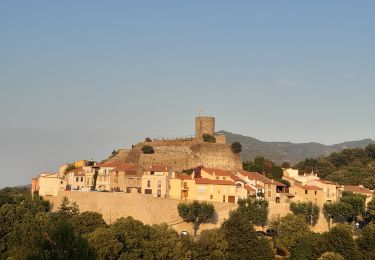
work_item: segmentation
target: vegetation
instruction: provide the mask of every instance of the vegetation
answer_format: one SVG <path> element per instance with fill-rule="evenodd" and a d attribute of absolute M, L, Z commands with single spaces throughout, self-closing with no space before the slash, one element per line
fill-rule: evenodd
<path fill-rule="evenodd" d="M 149 145 L 144 145 L 141 149 L 144 154 L 154 154 L 155 152 L 153 147 Z"/>
<path fill-rule="evenodd" d="M 213 135 L 207 134 L 203 134 L 203 141 L 206 142 L 212 143 L 216 143 L 216 139 Z"/>
<path fill-rule="evenodd" d="M 76 169 L 76 166 L 73 164 L 69 164 L 64 171 L 64 173 L 67 173 L 72 171 Z"/>
<path fill-rule="evenodd" d="M 8 188 L 0 190 L 0 259 L 271 259 L 275 259 L 275 253 L 293 260 L 300 259 L 375 259 L 375 224 L 371 223 L 358 233 L 358 238 L 353 239 L 352 226 L 340 224 L 334 227 L 328 232 L 321 234 L 311 232 L 306 222 L 306 216 L 290 214 L 271 223 L 271 228 L 275 231 L 272 239 L 257 235 L 253 225 L 261 225 L 266 222 L 268 213 L 268 204 L 265 200 L 248 199 L 239 201 L 238 208 L 231 212 L 220 228 L 202 232 L 199 238 L 193 239 L 188 235 L 181 235 L 167 225 L 146 225 L 130 217 L 117 219 L 112 225 L 107 225 L 100 214 L 92 212 L 80 212 L 77 205 L 64 198 L 58 208 L 57 212 L 52 213 L 50 203 L 37 196 L 31 197 L 30 190 L 25 188 Z M 215 214 L 212 204 L 195 202 L 178 206 L 190 222 L 200 223 Z M 350 205 L 352 210 L 359 212 L 363 209 L 351 193 L 346 193 L 343 204 Z M 304 206 L 299 205 L 295 208 L 309 208 L 308 204 Z"/>
<path fill-rule="evenodd" d="M 264 226 L 267 222 L 269 210 L 269 206 L 268 201 L 261 199 L 243 199 L 238 201 L 238 207 L 236 211 L 236 213 L 241 215 L 249 220 L 253 225 Z"/>
<path fill-rule="evenodd" d="M 195 202 L 189 203 L 180 203 L 178 206 L 178 212 L 180 216 L 184 221 L 189 223 L 193 223 L 194 234 L 195 236 L 197 229 L 198 231 L 199 226 L 202 222 L 207 220 L 213 217 L 215 212 L 214 206 L 210 203 L 194 201 Z"/>
<path fill-rule="evenodd" d="M 242 151 L 242 146 L 239 142 L 235 142 L 231 144 L 231 148 L 234 154 L 235 153 L 241 153 Z"/>
<path fill-rule="evenodd" d="M 327 203 L 324 206 L 323 211 L 327 219 L 331 218 L 336 222 L 340 222 L 344 221 L 351 222 L 357 219 L 358 216 L 364 214 L 365 210 L 365 196 L 359 194 L 355 194 L 350 192 L 343 192 L 341 200 L 339 202 Z"/>
<path fill-rule="evenodd" d="M 152 142 L 152 139 L 150 137 L 146 137 L 145 140 L 145 142 Z"/>
<path fill-rule="evenodd" d="M 312 226 L 316 224 L 319 218 L 319 215 L 320 211 L 319 207 L 311 202 L 292 202 L 290 205 L 290 210 L 296 215 L 300 215 L 304 217 L 307 224 L 311 225 Z"/>
<path fill-rule="evenodd" d="M 344 185 L 357 185 L 361 184 L 370 189 L 375 189 L 375 158 L 374 156 L 375 144 L 370 144 L 364 149 L 359 148 L 345 149 L 338 153 L 333 153 L 326 157 L 320 157 L 316 159 L 307 159 L 294 166 L 303 172 L 310 172 L 313 170 L 320 177 Z"/>

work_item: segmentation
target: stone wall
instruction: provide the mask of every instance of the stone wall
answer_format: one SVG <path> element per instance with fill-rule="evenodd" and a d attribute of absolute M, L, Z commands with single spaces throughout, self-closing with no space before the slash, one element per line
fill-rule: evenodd
<path fill-rule="evenodd" d="M 105 221 L 110 224 L 122 217 L 126 217 L 130 216 L 148 225 L 166 223 L 180 233 L 183 229 L 193 234 L 192 225 L 184 222 L 178 215 L 177 206 L 182 200 L 155 198 L 149 195 L 129 193 L 112 193 L 90 192 L 82 192 L 62 191 L 55 197 L 49 196 L 44 198 L 53 203 L 53 210 L 57 210 L 64 196 L 65 196 L 72 202 L 76 202 L 79 206 L 80 212 L 91 211 L 97 212 L 102 214 Z M 235 209 L 237 205 L 225 203 L 213 203 L 217 214 L 209 223 L 202 224 L 198 233 L 204 230 L 220 227 L 223 221 L 228 218 L 230 210 Z"/>
<path fill-rule="evenodd" d="M 117 220 L 118 218 L 130 216 L 148 225 L 166 223 L 178 232 L 185 230 L 193 234 L 192 225 L 184 222 L 178 215 L 177 206 L 183 200 L 155 198 L 149 195 L 133 193 L 112 193 L 90 192 L 82 192 L 64 191 L 59 193 L 56 197 L 49 196 L 44 198 L 53 203 L 53 210 L 57 210 L 64 196 L 65 196 L 72 202 L 76 202 L 79 206 L 81 212 L 90 211 L 101 213 L 105 221 L 110 224 Z M 212 204 L 215 206 L 216 216 L 208 223 L 202 224 L 198 233 L 199 234 L 202 230 L 206 230 L 220 227 L 224 220 L 228 218 L 230 211 L 236 209 L 237 205 L 228 203 L 215 203 Z M 270 211 L 269 216 L 269 221 L 286 216 L 290 212 L 288 203 L 277 203 L 269 202 Z M 315 232 L 323 232 L 328 231 L 328 223 L 321 212 L 318 223 L 310 229 Z M 269 227 L 256 227 L 257 230 L 267 229 Z"/>

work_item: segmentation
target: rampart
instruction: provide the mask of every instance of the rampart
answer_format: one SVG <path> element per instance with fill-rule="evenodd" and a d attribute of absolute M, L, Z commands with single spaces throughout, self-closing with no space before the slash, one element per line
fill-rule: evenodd
<path fill-rule="evenodd" d="M 81 212 L 90 211 L 101 213 L 105 221 L 109 224 L 115 222 L 118 218 L 130 216 L 148 225 L 166 223 L 177 231 L 180 232 L 184 230 L 193 233 L 192 225 L 184 222 L 178 215 L 177 206 L 182 200 L 156 198 L 149 195 L 129 193 L 111 193 L 89 192 L 79 192 L 65 191 L 59 193 L 58 197 L 44 197 L 53 204 L 53 210 L 56 211 L 64 196 L 68 198 L 70 202 L 77 202 Z M 201 224 L 198 234 L 201 231 L 220 227 L 224 220 L 229 217 L 229 212 L 237 208 L 237 205 L 228 203 L 213 203 L 217 215 L 208 223 Z M 271 203 L 269 205 L 269 221 L 285 216 L 290 212 L 288 203 Z M 312 231 L 319 232 L 323 232 L 328 230 L 328 223 L 324 218 L 323 214 L 320 214 L 319 222 L 312 229 Z M 265 229 L 268 227 L 255 227 L 259 230 Z"/>

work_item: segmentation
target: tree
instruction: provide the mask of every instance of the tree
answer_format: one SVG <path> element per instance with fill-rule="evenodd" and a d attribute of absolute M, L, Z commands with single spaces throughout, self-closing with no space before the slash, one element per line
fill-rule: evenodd
<path fill-rule="evenodd" d="M 76 233 L 81 234 L 81 235 L 86 234 L 93 232 L 98 228 L 107 226 L 106 225 L 106 224 L 102 217 L 102 214 L 101 214 L 94 212 L 84 212 L 80 214 L 73 215 L 70 221 Z"/>
<path fill-rule="evenodd" d="M 343 220 L 347 221 L 353 217 L 354 213 L 354 211 L 352 205 L 346 203 L 340 202 L 333 202 L 331 203 L 325 203 L 323 207 L 323 211 L 325 216 L 328 220 L 333 219 L 334 222 L 339 222 Z"/>
<path fill-rule="evenodd" d="M 242 152 L 242 146 L 239 142 L 235 142 L 231 144 L 231 148 L 233 152 L 234 153 L 238 153 Z"/>
<path fill-rule="evenodd" d="M 269 208 L 269 204 L 268 201 L 261 199 L 253 199 L 247 198 L 249 199 L 240 199 L 238 202 L 238 207 L 236 210 L 236 212 L 242 215 L 249 220 L 255 225 L 260 225 L 264 226 L 266 223 L 268 219 Z"/>
<path fill-rule="evenodd" d="M 342 224 L 339 224 L 331 229 L 329 232 L 323 234 L 323 238 L 325 243 L 325 247 L 326 251 L 338 253 L 342 255 L 346 259 L 358 259 L 359 255 L 357 246 L 352 236 L 350 226 Z"/>
<path fill-rule="evenodd" d="M 368 145 L 365 149 L 366 154 L 370 157 L 370 158 L 375 159 L 375 144 L 372 144 Z"/>
<path fill-rule="evenodd" d="M 271 223 L 271 227 L 277 231 L 277 235 L 274 237 L 275 245 L 280 251 L 287 255 L 297 242 L 303 237 L 311 233 L 304 217 L 290 214 L 288 215 L 275 221 Z"/>
<path fill-rule="evenodd" d="M 273 165 L 271 169 L 269 175 L 268 173 L 268 177 L 275 180 L 279 180 L 282 179 L 283 175 L 283 171 L 281 167 Z"/>
<path fill-rule="evenodd" d="M 319 215 L 320 211 L 319 207 L 311 202 L 292 202 L 290 205 L 290 210 L 296 215 L 302 215 L 305 219 L 307 224 L 311 225 L 312 226 L 316 224 L 319 218 Z"/>
<path fill-rule="evenodd" d="M 337 253 L 331 252 L 327 252 L 323 254 L 317 259 L 320 260 L 344 260 L 344 257 L 341 255 Z"/>
<path fill-rule="evenodd" d="M 155 152 L 153 147 L 149 145 L 144 145 L 141 149 L 144 154 L 154 154 Z"/>
<path fill-rule="evenodd" d="M 192 255 L 192 259 L 220 259 L 225 260 L 223 259 L 228 259 L 227 253 L 228 249 L 228 244 L 225 239 L 224 234 L 222 229 L 215 229 L 209 230 L 202 231 L 201 235 L 198 241 L 194 245 Z"/>
<path fill-rule="evenodd" d="M 145 140 L 145 142 L 152 142 L 152 139 L 150 137 L 146 137 Z"/>
<path fill-rule="evenodd" d="M 308 260 L 316 260 L 324 251 L 324 242 L 321 234 L 319 233 L 312 233 L 301 237 L 300 238 L 292 248 L 291 255 L 291 260 L 301 260 L 299 259 Z"/>
<path fill-rule="evenodd" d="M 58 210 L 58 212 L 66 216 L 68 216 L 70 217 L 74 215 L 79 214 L 79 208 L 76 202 L 71 203 L 66 196 L 62 200 L 62 202 L 59 207 Z"/>
<path fill-rule="evenodd" d="M 118 241 L 115 232 L 110 228 L 102 228 L 97 229 L 93 232 L 85 236 L 89 244 L 95 251 L 97 255 L 98 259 L 103 259 L 114 260 L 119 259 L 121 253 L 124 246 L 121 242 Z"/>
<path fill-rule="evenodd" d="M 73 164 L 69 164 L 66 168 L 64 172 L 65 173 L 71 172 L 72 171 L 76 169 L 76 166 Z"/>
<path fill-rule="evenodd" d="M 291 168 L 291 166 L 289 162 L 285 161 L 284 161 L 281 166 L 281 168 L 287 169 Z"/>
<path fill-rule="evenodd" d="M 178 212 L 180 216 L 184 221 L 189 223 L 189 222 L 193 223 L 194 234 L 195 236 L 197 231 L 199 227 L 199 226 L 202 222 L 207 220 L 213 217 L 215 212 L 214 206 L 211 204 L 205 202 L 201 202 L 195 201 L 191 203 L 180 203 L 178 206 Z"/>
<path fill-rule="evenodd" d="M 213 135 L 207 134 L 203 134 L 203 141 L 206 142 L 212 143 L 216 143 L 216 139 Z"/>
<path fill-rule="evenodd" d="M 372 220 L 373 219 L 375 218 L 375 198 L 373 197 L 371 201 L 368 203 L 367 208 L 367 212 Z"/>
<path fill-rule="evenodd" d="M 274 259 L 274 254 L 272 249 L 267 239 L 263 238 L 258 238 L 257 236 L 252 222 L 242 214 L 236 211 L 230 213 L 229 219 L 225 221 L 222 225 L 221 229 L 223 230 L 224 237 L 228 244 L 228 259 L 253 259 L 255 260 Z"/>
<path fill-rule="evenodd" d="M 363 257 L 363 259 L 375 259 L 375 223 L 371 223 L 365 227 L 356 242 L 357 242 L 360 251 Z"/>
<path fill-rule="evenodd" d="M 353 209 L 353 217 L 357 217 L 359 215 L 363 214 L 365 210 L 365 204 L 366 196 L 359 194 L 355 194 L 351 192 L 346 192 L 344 191 L 342 195 L 341 201 L 342 203 L 346 203 L 351 205 Z"/>

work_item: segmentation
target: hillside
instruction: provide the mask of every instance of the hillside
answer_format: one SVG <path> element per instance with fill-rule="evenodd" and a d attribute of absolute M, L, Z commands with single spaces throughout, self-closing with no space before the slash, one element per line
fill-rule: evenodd
<path fill-rule="evenodd" d="M 231 133 L 224 131 L 219 131 L 219 133 L 225 134 L 228 144 L 236 141 L 242 143 L 243 149 L 241 156 L 242 160 L 246 160 L 253 159 L 255 156 L 260 155 L 270 159 L 280 165 L 283 161 L 288 161 L 293 164 L 294 164 L 307 158 L 315 158 L 321 156 L 326 156 L 333 152 L 338 152 L 346 148 L 363 148 L 370 144 L 375 143 L 375 141 L 370 139 L 366 139 L 358 141 L 351 141 L 333 145 L 326 145 L 314 142 L 308 143 L 275 142 L 266 142 L 250 137 Z"/>

